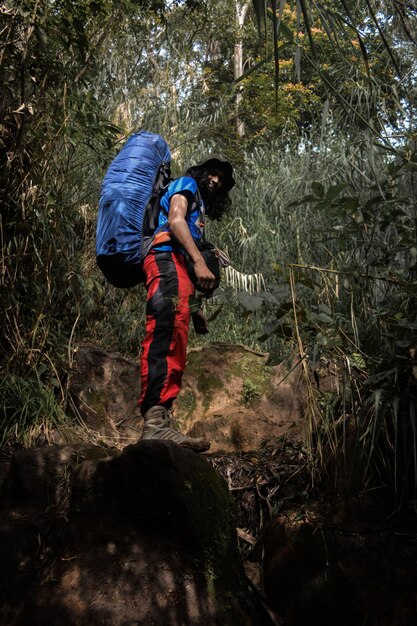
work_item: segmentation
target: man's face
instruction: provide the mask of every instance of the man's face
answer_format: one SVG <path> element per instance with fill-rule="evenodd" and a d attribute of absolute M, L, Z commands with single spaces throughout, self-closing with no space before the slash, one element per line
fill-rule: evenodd
<path fill-rule="evenodd" d="M 223 184 L 223 174 L 221 170 L 216 168 L 210 168 L 208 175 L 208 180 L 207 189 L 209 197 L 211 197 L 219 190 L 220 190 Z"/>

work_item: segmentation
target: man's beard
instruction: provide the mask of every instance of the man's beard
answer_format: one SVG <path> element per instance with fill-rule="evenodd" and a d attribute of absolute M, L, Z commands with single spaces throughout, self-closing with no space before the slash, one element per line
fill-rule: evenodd
<path fill-rule="evenodd" d="M 217 188 L 211 187 L 211 183 L 208 175 L 202 178 L 199 184 L 200 193 L 205 203 L 209 202 L 212 199 L 217 195 Z"/>

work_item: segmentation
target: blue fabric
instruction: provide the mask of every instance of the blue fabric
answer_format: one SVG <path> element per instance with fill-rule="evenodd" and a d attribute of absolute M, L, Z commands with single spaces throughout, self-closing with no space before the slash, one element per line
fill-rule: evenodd
<path fill-rule="evenodd" d="M 204 204 L 200 196 L 200 204 L 196 205 L 194 210 L 191 210 L 197 199 L 198 186 L 196 182 L 193 178 L 184 176 L 174 180 L 169 185 L 165 194 L 161 199 L 160 204 L 163 210 L 160 212 L 159 219 L 158 230 L 169 232 L 168 217 L 171 198 L 178 193 L 186 196 L 188 200 L 189 211 L 188 211 L 185 219 L 194 240 L 198 242 L 202 240 L 204 226 L 201 225 L 204 221 Z M 184 253 L 184 249 L 174 242 L 172 243 L 165 243 L 157 245 L 154 249 L 162 251 L 173 251 Z"/>
<path fill-rule="evenodd" d="M 157 174 L 162 163 L 170 163 L 170 154 L 168 146 L 161 136 L 145 131 L 132 134 L 110 165 L 102 184 L 99 206 L 96 240 L 96 255 L 110 256 L 122 253 L 124 261 L 129 264 L 141 262 L 141 250 L 142 230 L 144 213 L 150 199 Z"/>

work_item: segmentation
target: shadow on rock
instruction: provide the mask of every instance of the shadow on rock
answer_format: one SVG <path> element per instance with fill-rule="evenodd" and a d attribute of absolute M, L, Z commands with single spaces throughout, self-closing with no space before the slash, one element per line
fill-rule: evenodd
<path fill-rule="evenodd" d="M 103 459 L 88 458 L 71 470 L 65 524 L 47 526 L 38 553 L 28 555 L 31 567 L 24 594 L 3 610 L 1 623 L 16 626 L 72 626 L 185 625 L 259 626 L 270 624 L 268 616 L 247 582 L 238 550 L 235 529 L 235 510 L 226 483 L 204 458 L 169 442 L 149 441 L 127 447 L 120 455 Z M 10 520 L 25 517 L 24 500 L 31 478 L 18 471 L 16 457 L 5 483 L 2 509 Z M 41 510 L 45 511 L 45 493 L 52 493 L 50 472 L 44 472 L 49 482 L 42 491 L 38 480 L 37 519 L 42 519 Z M 13 501 L 13 479 L 18 480 L 19 498 Z M 30 466 L 28 455 L 42 452 L 27 450 L 24 463 Z M 37 504 L 32 497 L 32 517 Z M 59 509 L 49 505 L 49 515 Z M 51 458 L 51 449 L 45 448 L 45 454 Z M 8 604 L 4 587 L 0 592 Z"/>

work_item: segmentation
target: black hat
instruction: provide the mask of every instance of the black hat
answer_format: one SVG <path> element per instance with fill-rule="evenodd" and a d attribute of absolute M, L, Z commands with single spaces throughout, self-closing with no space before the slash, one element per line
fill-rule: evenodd
<path fill-rule="evenodd" d="M 223 189 L 228 191 L 234 187 L 235 183 L 233 176 L 233 168 L 230 162 L 226 158 L 219 154 L 211 154 L 206 156 L 202 162 L 198 164 L 198 168 L 203 166 L 208 169 L 212 168 L 219 169 L 223 174 Z"/>

